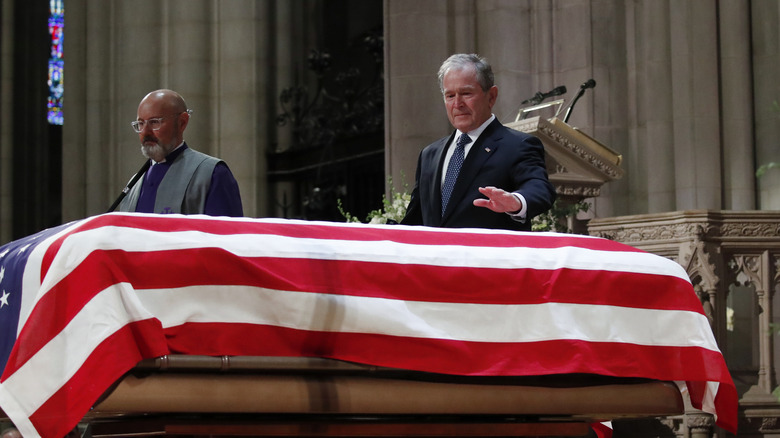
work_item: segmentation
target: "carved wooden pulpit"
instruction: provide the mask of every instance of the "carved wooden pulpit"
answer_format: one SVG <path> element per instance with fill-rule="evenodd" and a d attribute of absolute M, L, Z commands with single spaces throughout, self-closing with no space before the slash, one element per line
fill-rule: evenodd
<path fill-rule="evenodd" d="M 508 127 L 531 134 L 539 138 L 545 146 L 547 171 L 559 197 L 579 200 L 599 196 L 601 187 L 604 183 L 623 177 L 623 170 L 621 166 L 622 156 L 583 132 L 556 118 L 547 120 L 537 116 L 507 124 Z"/>
<path fill-rule="evenodd" d="M 536 136 L 543 142 L 546 154 L 545 159 L 549 178 L 555 187 L 559 206 L 573 205 L 588 198 L 598 197 L 603 184 L 622 177 L 624 172 L 621 166 L 622 156 L 585 133 L 555 117 L 548 119 L 537 116 L 506 124 L 510 128 Z M 586 234 L 585 225 L 570 217 L 569 228 L 575 232 Z"/>

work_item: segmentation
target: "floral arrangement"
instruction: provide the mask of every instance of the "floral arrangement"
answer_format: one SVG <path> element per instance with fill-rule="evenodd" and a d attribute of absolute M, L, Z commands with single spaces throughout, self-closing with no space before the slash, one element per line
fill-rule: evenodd
<path fill-rule="evenodd" d="M 549 231 L 565 233 L 572 233 L 573 231 L 568 227 L 567 218 L 574 216 L 579 212 L 587 212 L 590 208 L 590 204 L 583 201 L 572 204 L 565 205 L 557 198 L 551 208 L 545 212 L 533 218 L 531 222 L 532 227 L 532 231 Z"/>
<path fill-rule="evenodd" d="M 780 163 L 778 162 L 770 162 L 765 164 L 764 164 L 759 167 L 756 172 L 756 177 L 761 178 L 769 169 L 778 168 L 780 167 Z"/>
<path fill-rule="evenodd" d="M 383 207 L 372 211 L 367 215 L 366 222 L 370 224 L 375 224 L 400 223 L 405 215 L 411 196 L 406 183 L 403 184 L 403 191 L 396 191 L 392 183 L 392 177 L 388 177 L 387 181 L 391 189 L 390 198 L 383 194 Z M 349 213 L 344 210 L 341 200 L 337 200 L 339 212 L 345 217 L 347 222 L 361 222 L 360 219 Z"/>

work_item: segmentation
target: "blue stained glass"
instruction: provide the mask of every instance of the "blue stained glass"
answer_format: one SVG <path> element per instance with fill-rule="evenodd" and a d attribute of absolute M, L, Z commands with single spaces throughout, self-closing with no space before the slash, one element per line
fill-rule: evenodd
<path fill-rule="evenodd" d="M 48 121 L 50 124 L 63 125 L 63 117 L 62 106 L 64 90 L 64 68 L 63 51 L 64 29 L 64 0 L 50 0 L 50 14 L 48 24 L 51 41 L 48 82 L 49 91 L 48 104 Z"/>

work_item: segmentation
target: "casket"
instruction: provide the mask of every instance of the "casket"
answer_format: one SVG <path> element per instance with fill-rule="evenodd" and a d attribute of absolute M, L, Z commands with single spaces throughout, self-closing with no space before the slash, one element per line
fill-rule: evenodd
<path fill-rule="evenodd" d="M 111 388 L 82 421 L 90 423 L 93 435 L 136 434 L 279 436 L 585 436 L 593 423 L 622 418 L 641 418 L 683 414 L 684 405 L 677 384 L 652 380 L 583 375 L 511 377 L 474 377 L 452 376 L 370 366 L 322 358 L 220 357 L 174 355 L 143 361 Z"/>
<path fill-rule="evenodd" d="M 7 304 L 0 308 L 0 362 L 5 364 L 0 383 L 0 407 L 25 436 L 60 437 L 79 423 L 90 425 L 94 435 L 146 434 L 288 436 L 311 435 L 350 436 L 583 436 L 592 424 L 613 419 L 678 415 L 684 411 L 682 391 L 693 407 L 716 415 L 716 425 L 735 430 L 737 394 L 700 303 L 683 269 L 672 261 L 611 241 L 585 236 L 469 229 L 459 230 L 284 220 L 114 213 L 93 217 L 40 233 L 0 247 L 0 282 Z"/>

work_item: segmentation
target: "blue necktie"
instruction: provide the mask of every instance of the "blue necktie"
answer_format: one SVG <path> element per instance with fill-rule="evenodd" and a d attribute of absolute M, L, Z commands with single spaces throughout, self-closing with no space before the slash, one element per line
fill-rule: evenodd
<path fill-rule="evenodd" d="M 442 187 L 442 214 L 443 216 L 456 181 L 459 172 L 464 161 L 465 154 L 464 151 L 467 144 L 471 142 L 471 138 L 465 133 L 458 138 L 455 150 L 450 160 L 446 174 L 444 183 Z"/>

